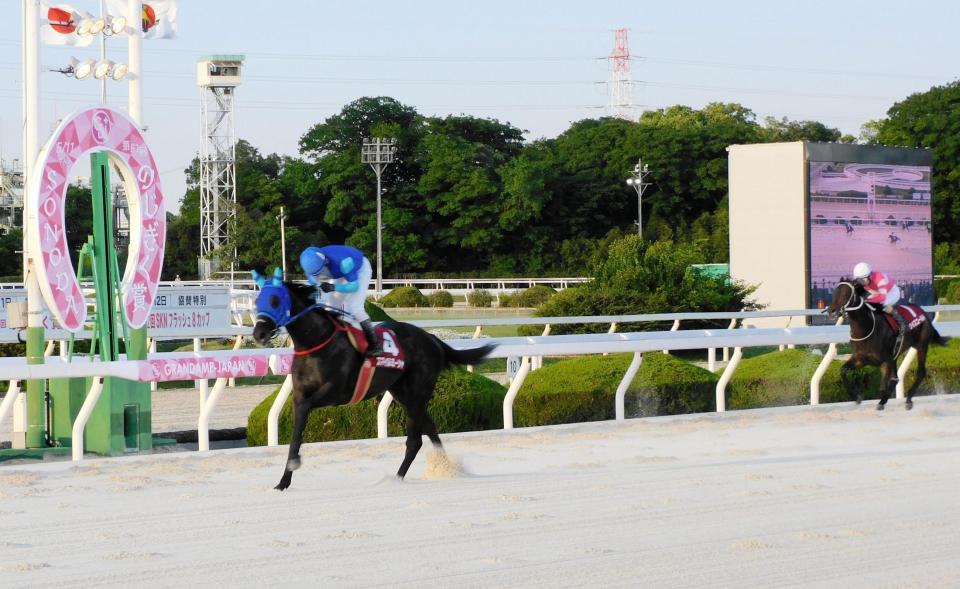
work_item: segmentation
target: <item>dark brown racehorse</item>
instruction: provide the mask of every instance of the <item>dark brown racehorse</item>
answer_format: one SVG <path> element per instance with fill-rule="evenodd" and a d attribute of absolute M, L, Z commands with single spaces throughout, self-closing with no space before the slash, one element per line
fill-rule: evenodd
<path fill-rule="evenodd" d="M 918 366 L 915 380 L 906 393 L 906 409 L 912 409 L 912 399 L 919 385 L 926 376 L 926 364 L 927 351 L 930 344 L 944 345 L 947 340 L 938 333 L 928 315 L 925 321 L 904 335 L 901 345 L 897 345 L 898 334 L 887 322 L 882 311 L 866 301 L 867 296 L 863 286 L 843 278 L 835 287 L 831 304 L 826 310 L 829 316 L 835 320 L 842 312 L 850 326 L 850 336 L 853 352 L 849 360 L 842 366 L 840 371 L 843 382 L 850 398 L 859 404 L 862 400 L 862 393 L 853 391 L 849 376 L 849 370 L 867 366 L 879 366 L 881 370 L 881 397 L 876 409 L 883 410 L 898 382 L 896 361 L 901 352 L 910 348 L 916 349 Z"/>
<path fill-rule="evenodd" d="M 288 457 L 281 480 L 275 488 L 282 491 L 290 486 L 293 471 L 300 467 L 300 448 L 308 415 L 316 407 L 350 404 L 364 357 L 352 345 L 338 316 L 326 307 L 314 302 L 316 288 L 280 281 L 278 268 L 273 279 L 268 281 L 254 274 L 261 287 L 257 302 L 258 319 L 252 336 L 261 345 L 268 344 L 280 327 L 285 327 L 294 344 L 295 355 L 291 370 L 293 381 L 293 430 Z M 413 325 L 399 322 L 384 322 L 392 333 L 390 344 L 397 343 L 405 355 L 404 367 L 398 369 L 378 368 L 363 399 L 374 398 L 388 389 L 408 413 L 406 452 L 397 474 L 402 480 L 422 445 L 422 436 L 426 434 L 438 450 L 443 450 L 436 426 L 427 409 L 441 371 L 453 365 L 474 364 L 486 357 L 496 345 L 490 345 L 464 350 L 453 349 L 433 335 Z"/>

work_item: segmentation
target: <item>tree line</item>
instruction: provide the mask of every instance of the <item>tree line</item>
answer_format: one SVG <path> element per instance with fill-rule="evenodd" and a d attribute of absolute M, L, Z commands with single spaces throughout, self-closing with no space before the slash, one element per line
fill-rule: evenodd
<path fill-rule="evenodd" d="M 389 97 L 365 97 L 345 106 L 341 112 L 309 128 L 300 139 L 298 158 L 263 154 L 245 140 L 237 144 L 237 217 L 229 252 L 236 248 L 240 267 L 269 267 L 280 264 L 281 245 L 278 215 L 281 204 L 287 213 L 286 240 L 289 267 L 295 268 L 299 251 L 309 244 L 348 243 L 372 255 L 376 250 L 376 211 L 375 174 L 360 158 L 363 137 L 395 137 L 398 141 L 396 161 L 383 172 L 383 263 L 385 276 L 582 274 L 590 270 L 591 260 L 616 237 L 635 232 L 637 194 L 624 183 L 640 155 L 651 170 L 652 185 L 643 196 L 644 236 L 651 240 L 666 239 L 696 242 L 706 263 L 727 260 L 726 195 L 727 191 L 726 148 L 729 144 L 795 140 L 832 141 L 843 140 L 839 131 L 816 122 L 770 119 L 760 122 L 752 111 L 737 104 L 711 104 L 701 109 L 678 106 L 646 112 L 637 123 L 610 118 L 580 120 L 556 138 L 523 141 L 524 130 L 498 120 L 459 115 L 428 117 Z M 195 160 L 186 173 L 190 184 L 179 215 L 171 216 L 165 276 L 195 276 L 199 237 L 199 163 Z"/>
<path fill-rule="evenodd" d="M 237 215 L 225 253 L 237 252 L 239 268 L 268 268 L 281 264 L 280 206 L 286 210 L 287 265 L 295 270 L 299 252 L 309 244 L 346 243 L 358 247 L 372 258 L 376 248 L 375 172 L 359 158 L 363 137 L 393 137 L 398 139 L 396 161 L 383 173 L 383 264 L 385 276 L 593 275 L 598 261 L 617 238 L 636 233 L 637 195 L 625 182 L 640 156 L 649 168 L 651 186 L 643 196 L 644 239 L 694 245 L 700 262 L 727 262 L 727 145 L 801 140 L 853 142 L 930 148 L 933 152 L 935 266 L 938 273 L 960 273 L 960 81 L 915 94 L 893 105 L 883 119 L 868 122 L 857 139 L 819 122 L 757 117 L 750 109 L 735 103 L 711 103 L 700 109 L 679 105 L 645 112 L 636 122 L 607 118 L 578 120 L 556 138 L 525 141 L 523 129 L 495 119 L 458 115 L 431 118 L 390 97 L 364 97 L 348 104 L 337 114 L 306 129 L 295 157 L 263 153 L 244 139 L 236 145 Z M 169 215 L 164 279 L 196 277 L 199 248 L 199 161 L 195 159 L 185 171 L 188 187 L 178 213 Z M 77 248 L 85 240 L 89 223 L 83 189 L 71 187 L 70 243 Z M 20 255 L 0 255 L 0 277 L 20 274 Z M 0 237 L 0 249 L 11 254 L 20 248 L 19 231 Z"/>

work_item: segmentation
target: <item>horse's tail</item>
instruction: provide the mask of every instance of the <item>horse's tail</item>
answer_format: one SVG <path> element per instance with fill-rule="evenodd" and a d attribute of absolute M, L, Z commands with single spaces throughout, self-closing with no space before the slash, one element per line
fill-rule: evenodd
<path fill-rule="evenodd" d="M 486 358 L 497 345 L 493 343 L 484 345 L 479 347 L 464 349 L 456 349 L 451 347 L 437 337 L 437 340 L 443 349 L 445 362 L 448 366 L 453 364 L 460 365 L 465 365 L 474 364 Z"/>
<path fill-rule="evenodd" d="M 936 345 L 943 346 L 947 345 L 949 341 L 950 337 L 945 337 L 940 334 L 939 333 L 931 322 L 930 324 L 930 328 L 932 332 L 931 343 Z"/>

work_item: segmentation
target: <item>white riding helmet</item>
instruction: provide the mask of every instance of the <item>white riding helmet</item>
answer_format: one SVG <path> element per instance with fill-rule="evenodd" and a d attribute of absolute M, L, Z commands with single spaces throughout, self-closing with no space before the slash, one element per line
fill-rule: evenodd
<path fill-rule="evenodd" d="M 872 270 L 869 264 L 865 262 L 861 262 L 856 264 L 853 270 L 853 275 L 854 279 L 861 279 L 868 278 L 872 272 Z"/>

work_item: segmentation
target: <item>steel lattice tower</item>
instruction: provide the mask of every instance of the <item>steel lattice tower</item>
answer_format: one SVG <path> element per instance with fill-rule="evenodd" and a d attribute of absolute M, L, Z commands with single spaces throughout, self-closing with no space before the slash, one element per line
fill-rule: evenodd
<path fill-rule="evenodd" d="M 632 83 L 630 69 L 630 54 L 627 28 L 615 29 L 615 46 L 613 52 L 610 56 L 611 68 L 609 111 L 611 116 L 631 121 L 635 120 L 632 93 Z"/>
<path fill-rule="evenodd" d="M 15 159 L 9 169 L 4 161 L 0 160 L 0 234 L 6 234 L 13 229 L 22 227 L 22 217 L 24 202 L 24 192 L 23 171 L 19 161 Z"/>
<path fill-rule="evenodd" d="M 208 279 L 220 269 L 220 263 L 226 255 L 233 257 L 233 253 L 223 252 L 222 248 L 228 243 L 236 205 L 236 180 L 234 106 L 235 89 L 240 83 L 241 67 L 244 55 L 213 55 L 198 59 L 198 84 L 201 89 L 202 117 L 202 146 L 200 156 L 200 222 L 201 228 L 199 274 L 201 279 Z"/>

